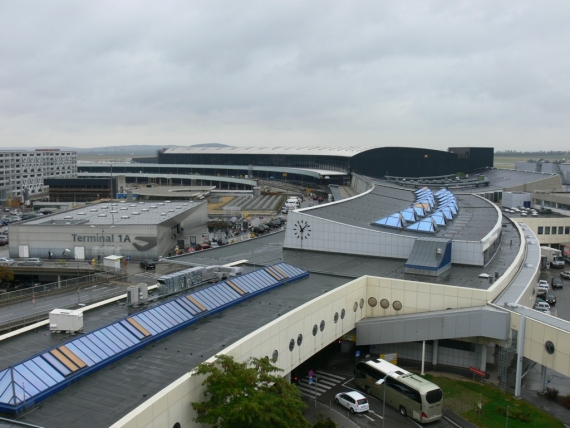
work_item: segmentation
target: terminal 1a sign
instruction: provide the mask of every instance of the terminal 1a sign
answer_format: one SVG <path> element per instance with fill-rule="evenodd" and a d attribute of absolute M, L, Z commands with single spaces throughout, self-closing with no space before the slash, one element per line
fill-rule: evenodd
<path fill-rule="evenodd" d="M 131 243 L 136 250 L 141 251 L 147 251 L 157 246 L 158 241 L 156 237 L 142 236 L 138 236 L 131 238 L 128 234 L 124 235 L 120 234 L 97 235 L 86 235 L 72 234 L 73 242 L 114 243 Z"/>
<path fill-rule="evenodd" d="M 131 242 L 129 235 L 117 235 L 117 241 L 114 234 L 102 235 L 86 235 L 72 234 L 73 242 L 100 242 L 109 243 L 120 242 L 118 243 L 127 242 Z"/>

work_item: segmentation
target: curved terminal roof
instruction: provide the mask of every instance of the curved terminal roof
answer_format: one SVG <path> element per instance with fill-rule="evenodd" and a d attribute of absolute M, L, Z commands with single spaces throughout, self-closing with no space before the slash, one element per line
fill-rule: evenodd
<path fill-rule="evenodd" d="M 337 148 L 333 147 L 295 147 L 285 146 L 281 147 L 271 146 L 245 147 L 192 147 L 183 147 L 167 149 L 162 153 L 169 154 L 258 154 L 301 155 L 338 156 L 347 157 L 351 157 L 363 152 L 380 147 L 341 147 Z"/>

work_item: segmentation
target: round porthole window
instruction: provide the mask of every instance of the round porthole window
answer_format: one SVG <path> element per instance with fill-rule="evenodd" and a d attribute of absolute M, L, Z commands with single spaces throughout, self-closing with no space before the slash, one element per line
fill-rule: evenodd
<path fill-rule="evenodd" d="M 393 308 L 397 311 L 401 310 L 402 308 L 402 303 L 399 301 L 394 301 L 392 305 Z"/>
<path fill-rule="evenodd" d="M 380 305 L 383 309 L 387 309 L 390 305 L 388 300 L 387 299 L 383 299 L 380 301 Z"/>
<path fill-rule="evenodd" d="M 320 324 L 320 331 L 322 332 L 324 330 L 325 326 L 325 322 L 323 319 Z"/>
<path fill-rule="evenodd" d="M 555 347 L 553 343 L 554 342 L 548 341 L 545 344 L 545 348 L 547 353 L 549 354 L 553 354 L 555 351 Z"/>
<path fill-rule="evenodd" d="M 335 312 L 334 319 L 334 323 L 337 323 L 339 318 L 339 316 L 338 312 Z"/>
<path fill-rule="evenodd" d="M 272 355 L 272 359 L 271 359 L 273 363 L 277 362 L 279 353 L 278 352 L 277 350 L 274 350 Z"/>
<path fill-rule="evenodd" d="M 376 298 L 372 297 L 371 296 L 368 300 L 368 302 L 369 306 L 374 307 L 378 304 L 376 303 L 378 303 Z"/>
<path fill-rule="evenodd" d="M 299 334 L 297 339 L 297 343 L 299 347 L 302 344 L 303 338 L 302 334 Z"/>
<path fill-rule="evenodd" d="M 353 307 L 353 311 L 356 312 L 358 308 L 358 303 L 356 302 L 354 302 Z"/>
<path fill-rule="evenodd" d="M 364 299 L 361 299 L 359 305 L 360 308 L 362 309 L 364 305 Z"/>
<path fill-rule="evenodd" d="M 292 351 L 293 351 L 294 347 L 295 347 L 295 343 L 294 339 L 291 339 L 289 345 L 289 350 Z"/>
<path fill-rule="evenodd" d="M 345 315 L 345 309 L 342 309 L 341 314 L 341 319 L 344 319 Z"/>
<path fill-rule="evenodd" d="M 313 336 L 316 336 L 317 332 L 318 332 L 318 328 L 316 324 L 315 324 L 312 331 Z"/>

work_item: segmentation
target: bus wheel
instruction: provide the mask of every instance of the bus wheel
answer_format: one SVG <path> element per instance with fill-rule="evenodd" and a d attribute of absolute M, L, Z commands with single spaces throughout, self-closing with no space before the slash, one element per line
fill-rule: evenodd
<path fill-rule="evenodd" d="M 399 409 L 401 415 L 405 417 L 407 417 L 407 411 L 405 407 L 404 406 L 400 406 Z"/>
<path fill-rule="evenodd" d="M 371 390 L 369 386 L 366 386 L 365 389 L 365 393 L 369 395 L 371 395 Z"/>

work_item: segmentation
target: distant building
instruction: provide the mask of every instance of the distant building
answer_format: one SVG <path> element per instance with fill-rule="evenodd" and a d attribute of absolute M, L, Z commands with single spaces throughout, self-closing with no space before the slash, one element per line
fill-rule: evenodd
<path fill-rule="evenodd" d="M 44 193 L 44 178 L 68 178 L 77 177 L 77 157 L 75 151 L 61 151 L 57 149 L 38 149 L 34 151 L 0 151 L 0 202 L 4 202 L 10 199 L 26 199 Z"/>

